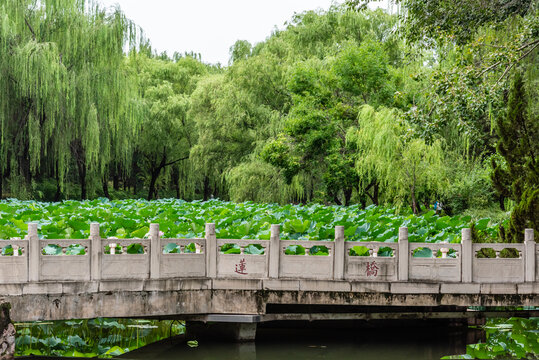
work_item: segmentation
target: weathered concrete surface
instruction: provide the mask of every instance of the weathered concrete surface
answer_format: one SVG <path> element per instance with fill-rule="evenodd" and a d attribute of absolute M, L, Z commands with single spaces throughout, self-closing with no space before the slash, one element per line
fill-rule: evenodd
<path fill-rule="evenodd" d="M 526 284 L 487 284 L 444 284 L 399 282 L 389 283 L 303 280 L 278 282 L 274 279 L 255 280 L 199 278 L 201 279 L 188 279 L 70 282 L 59 283 L 45 282 L 14 285 L 0 285 L 0 295 L 12 305 L 11 317 L 16 321 L 56 320 L 103 317 L 145 317 L 180 318 L 185 315 L 202 314 L 267 314 L 267 304 L 349 306 L 418 306 L 422 307 L 461 306 L 539 306 L 539 287 Z M 319 291 L 325 288 L 333 291 Z"/>
<path fill-rule="evenodd" d="M 194 340 L 209 339 L 213 341 L 234 341 L 239 342 L 254 341 L 256 337 L 257 323 L 225 322 L 210 322 L 188 321 L 186 323 L 186 340 Z"/>
<path fill-rule="evenodd" d="M 15 351 L 15 328 L 11 322 L 10 315 L 10 303 L 2 303 L 0 300 L 0 360 L 7 360 L 13 359 Z"/>

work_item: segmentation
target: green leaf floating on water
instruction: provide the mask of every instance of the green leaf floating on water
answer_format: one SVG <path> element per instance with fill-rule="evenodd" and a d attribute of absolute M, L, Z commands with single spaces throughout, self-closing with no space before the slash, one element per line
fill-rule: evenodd
<path fill-rule="evenodd" d="M 76 335 L 75 336 L 69 335 L 67 338 L 67 343 L 71 346 L 75 347 L 75 348 L 80 350 L 85 348 L 83 347 L 87 346 L 87 344 L 80 336 Z"/>
<path fill-rule="evenodd" d="M 198 347 L 199 345 L 197 340 L 190 340 L 192 341 L 188 341 L 187 344 L 190 347 Z"/>
<path fill-rule="evenodd" d="M 118 346 L 115 346 L 111 348 L 104 354 L 107 355 L 114 356 L 118 356 L 124 354 L 125 352 L 126 351 Z"/>

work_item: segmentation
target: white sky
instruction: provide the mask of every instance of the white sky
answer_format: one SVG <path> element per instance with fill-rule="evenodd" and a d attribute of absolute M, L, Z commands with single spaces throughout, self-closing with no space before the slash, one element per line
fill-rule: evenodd
<path fill-rule="evenodd" d="M 171 56 L 176 50 L 180 53 L 189 52 L 201 53 L 202 61 L 208 63 L 220 63 L 227 66 L 229 58 L 229 48 L 238 40 L 246 40 L 253 44 L 265 40 L 276 26 L 280 29 L 284 28 L 284 23 L 292 17 L 294 13 L 320 8 L 327 10 L 335 0 L 175 0 L 98 0 L 101 4 L 108 7 L 118 4 L 126 16 L 142 28 L 147 38 L 149 38 L 153 49 L 159 52 L 166 51 Z M 345 0 L 337 0 L 336 4 L 341 4 Z"/>

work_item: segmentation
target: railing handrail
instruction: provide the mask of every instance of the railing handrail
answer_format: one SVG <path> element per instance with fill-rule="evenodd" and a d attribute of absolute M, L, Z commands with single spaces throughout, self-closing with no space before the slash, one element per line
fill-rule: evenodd
<path fill-rule="evenodd" d="M 150 224 L 149 238 L 120 239 L 99 237 L 99 223 L 91 223 L 89 239 L 39 239 L 37 231 L 37 223 L 29 223 L 28 234 L 24 239 L 14 239 L 8 241 L 17 247 L 17 254 L 12 257 L 0 256 L 0 283 L 20 283 L 50 280 L 58 281 L 147 278 L 154 279 L 173 277 L 203 277 L 288 278 L 296 276 L 302 278 L 344 280 L 389 281 L 427 280 L 445 282 L 535 282 L 539 275 L 538 263 L 539 253 L 532 229 L 526 229 L 524 243 L 490 243 L 472 244 L 470 229 L 462 229 L 461 243 L 408 243 L 408 228 L 400 227 L 398 243 L 370 242 L 345 242 L 344 226 L 336 226 L 334 242 L 318 242 L 306 240 L 280 240 L 280 225 L 271 225 L 270 240 L 250 239 L 216 239 L 215 223 L 206 224 L 205 237 L 189 239 L 161 237 L 158 224 Z M 65 246 L 79 243 L 87 249 L 85 260 L 70 256 L 51 256 L 43 254 L 43 246 L 50 244 Z M 137 258 L 104 256 L 104 247 L 110 244 L 125 245 L 139 242 L 146 250 Z M 303 245 L 307 250 L 312 246 L 326 246 L 329 255 L 297 257 L 284 255 L 284 250 L 288 245 Z M 517 258 L 492 259 L 487 261 L 477 258 L 476 253 L 480 248 L 491 248 L 498 256 L 503 248 L 515 248 L 521 255 Z M 166 241 L 180 243 L 184 250 L 181 256 L 168 257 L 163 251 Z M 226 243 L 241 243 L 240 254 L 228 254 L 225 258 L 218 249 Z M 263 244 L 264 256 L 247 256 L 243 249 L 250 244 Z M 365 256 L 353 256 L 349 253 L 355 244 L 367 247 L 371 251 Z M 429 248 L 433 257 L 414 257 L 413 252 L 419 248 Z M 390 257 L 377 256 L 380 247 L 390 247 L 394 254 Z M 194 243 L 197 250 L 193 253 L 184 252 L 188 241 Z M 22 256 L 18 257 L 18 250 L 23 247 Z M 10 273 L 12 266 L 18 267 Z"/>

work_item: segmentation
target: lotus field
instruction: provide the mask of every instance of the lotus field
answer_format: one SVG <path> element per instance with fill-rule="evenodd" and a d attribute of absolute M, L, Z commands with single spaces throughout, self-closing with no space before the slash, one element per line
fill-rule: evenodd
<path fill-rule="evenodd" d="M 334 239 L 334 226 L 344 225 L 346 241 L 365 241 L 398 242 L 398 227 L 408 226 L 410 242 L 460 242 L 460 233 L 462 228 L 473 226 L 475 236 L 483 240 L 493 241 L 497 236 L 499 224 L 493 223 L 487 218 L 473 220 L 468 216 L 439 216 L 432 210 L 419 216 L 393 208 L 372 206 L 362 209 L 357 205 L 346 207 L 341 206 L 260 204 L 251 202 L 235 203 L 216 200 L 186 202 L 181 200 L 169 199 L 151 201 L 139 200 L 110 201 L 102 198 L 89 201 L 67 201 L 54 203 L 12 200 L 0 201 L 0 239 L 22 237 L 26 234 L 29 222 L 37 222 L 39 237 L 46 239 L 74 239 L 89 238 L 90 222 L 100 222 L 101 237 L 132 238 L 142 238 L 148 236 L 150 223 L 159 223 L 163 236 L 169 238 L 191 238 L 204 237 L 205 223 L 212 222 L 216 224 L 217 237 L 224 239 L 270 239 L 270 224 L 281 224 L 281 239 L 330 240 Z"/>

